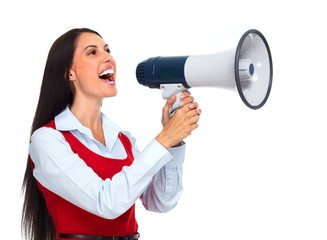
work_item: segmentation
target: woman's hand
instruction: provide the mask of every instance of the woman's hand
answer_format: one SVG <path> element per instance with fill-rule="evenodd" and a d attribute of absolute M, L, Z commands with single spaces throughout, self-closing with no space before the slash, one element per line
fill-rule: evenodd
<path fill-rule="evenodd" d="M 172 118 L 170 119 L 169 110 L 176 99 L 176 95 L 168 99 L 163 109 L 162 114 L 162 119 L 163 129 L 160 134 L 156 138 L 156 140 L 167 149 L 173 146 L 177 145 L 185 138 L 190 135 L 192 131 L 198 127 L 197 121 L 198 122 L 201 111 L 198 107 L 198 103 L 194 102 L 194 98 L 189 94 L 191 93 L 185 90 L 181 96 L 181 100 L 182 100 L 180 104 L 182 107 L 176 111 Z"/>

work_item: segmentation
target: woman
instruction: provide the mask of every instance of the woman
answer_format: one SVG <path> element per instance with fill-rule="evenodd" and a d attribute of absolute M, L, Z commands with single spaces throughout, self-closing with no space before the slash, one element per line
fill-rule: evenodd
<path fill-rule="evenodd" d="M 75 239 L 135 239 L 139 237 L 134 212 L 134 202 L 140 198 L 146 209 L 158 212 L 167 212 L 175 206 L 182 192 L 181 178 L 185 147 L 182 140 L 198 127 L 197 123 L 201 111 L 188 92 L 182 94 L 182 106 L 170 119 L 168 111 L 176 97 L 168 99 L 163 109 L 162 119 L 163 129 L 141 153 L 138 149 L 134 139 L 129 132 L 122 132 L 119 127 L 100 111 L 103 99 L 107 97 L 113 97 L 117 94 L 116 83 L 116 63 L 110 53 L 109 47 L 97 32 L 89 29 L 73 29 L 64 34 L 55 41 L 49 53 L 44 73 L 39 100 L 32 127 L 28 161 L 23 184 L 25 195 L 22 223 L 25 235 L 34 240 Z"/>

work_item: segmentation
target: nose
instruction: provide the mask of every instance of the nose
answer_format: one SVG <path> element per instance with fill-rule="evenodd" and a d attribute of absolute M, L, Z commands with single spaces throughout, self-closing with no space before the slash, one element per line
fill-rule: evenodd
<path fill-rule="evenodd" d="M 103 62 L 112 62 L 113 60 L 113 58 L 111 54 L 106 51 L 104 51 L 103 54 Z"/>

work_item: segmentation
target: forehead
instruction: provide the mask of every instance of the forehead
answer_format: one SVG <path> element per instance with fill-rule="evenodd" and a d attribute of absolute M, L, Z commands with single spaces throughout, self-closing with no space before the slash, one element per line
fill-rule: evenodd
<path fill-rule="evenodd" d="M 80 50 L 84 51 L 85 48 L 90 45 L 94 45 L 98 47 L 104 47 L 106 44 L 102 38 L 96 34 L 87 32 L 85 33 L 81 33 L 77 39 L 76 44 L 76 51 L 80 51 Z"/>

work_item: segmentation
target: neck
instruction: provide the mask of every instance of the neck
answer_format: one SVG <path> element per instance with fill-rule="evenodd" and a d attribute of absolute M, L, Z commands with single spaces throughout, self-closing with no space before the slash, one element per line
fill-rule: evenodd
<path fill-rule="evenodd" d="M 81 123 L 83 125 L 88 128 L 93 132 L 94 131 L 102 130 L 101 117 L 101 111 L 102 99 L 100 100 L 85 99 L 75 96 L 73 103 L 70 110 L 77 118 Z"/>

